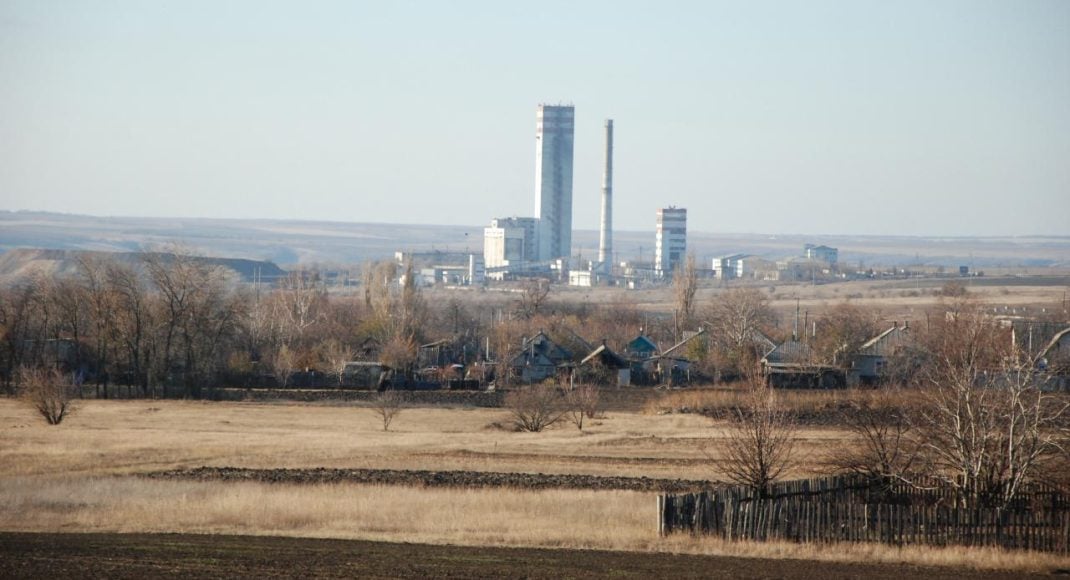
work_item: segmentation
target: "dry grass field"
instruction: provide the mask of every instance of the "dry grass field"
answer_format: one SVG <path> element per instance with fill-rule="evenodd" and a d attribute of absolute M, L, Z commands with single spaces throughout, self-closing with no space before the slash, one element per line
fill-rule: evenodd
<path fill-rule="evenodd" d="M 0 416 L 0 530 L 30 532 L 175 532 L 344 538 L 446 544 L 603 549 L 847 561 L 904 562 L 990 569 L 1045 570 L 1070 565 L 1070 560 L 1049 555 L 1011 554 L 989 550 L 909 548 L 870 545 L 832 546 L 730 543 L 705 538 L 657 537 L 655 494 L 621 491 L 490 489 L 455 489 L 345 484 L 306 485 L 155 480 L 135 475 L 162 469 L 206 465 L 260 467 L 369 467 L 403 469 L 453 469 L 717 479 L 717 443 L 724 429 L 697 415 L 620 412 L 608 414 L 582 433 L 566 423 L 542 433 L 515 433 L 492 426 L 506 419 L 504 410 L 421 408 L 405 410 L 386 433 L 370 410 L 349 406 L 148 401 L 87 401 L 60 427 L 47 427 L 17 401 L 1 399 Z M 800 449 L 806 462 L 793 475 L 811 475 L 822 453 L 844 443 L 842 431 L 806 427 Z"/>
<path fill-rule="evenodd" d="M 0 476 L 62 473 L 81 476 L 126 474 L 203 465 L 263 468 L 276 467 L 328 467 L 572 473 L 719 480 L 717 440 L 724 432 L 703 416 L 612 412 L 585 425 L 583 433 L 565 421 L 542 433 L 513 433 L 494 425 L 508 422 L 508 412 L 497 409 L 457 408 L 407 408 L 385 433 L 372 411 L 354 406 L 160 401 L 83 401 L 76 413 L 57 428 L 48 428 L 18 402 L 0 399 L 0 426 L 6 444 L 0 452 Z M 842 436 L 828 429 L 806 429 L 798 451 L 808 458 L 819 457 Z M 816 473 L 805 465 L 792 475 L 805 476 Z"/>

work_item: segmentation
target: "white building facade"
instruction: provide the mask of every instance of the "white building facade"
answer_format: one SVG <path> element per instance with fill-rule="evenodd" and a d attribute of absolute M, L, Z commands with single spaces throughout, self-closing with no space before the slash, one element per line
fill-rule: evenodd
<path fill-rule="evenodd" d="M 686 208 L 676 208 L 671 206 L 667 208 L 658 208 L 657 213 L 655 253 L 655 263 L 654 267 L 657 277 L 671 277 L 675 269 L 682 264 L 686 253 L 686 232 L 687 212 Z"/>
<path fill-rule="evenodd" d="M 510 266 L 519 267 L 536 261 L 538 249 L 538 219 L 527 217 L 495 218 L 489 227 L 484 228 L 484 242 L 483 265 L 484 269 L 499 269 L 488 274 L 491 278 L 500 279 L 506 271 L 501 269 Z"/>

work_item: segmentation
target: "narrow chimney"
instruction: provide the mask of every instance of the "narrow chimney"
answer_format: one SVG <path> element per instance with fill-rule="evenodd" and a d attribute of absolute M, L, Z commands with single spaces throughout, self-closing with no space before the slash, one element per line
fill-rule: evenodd
<path fill-rule="evenodd" d="M 611 273 L 611 263 L 613 258 L 612 243 L 612 166 L 613 144 L 613 120 L 608 118 L 605 122 L 605 161 L 603 177 L 600 234 L 600 240 L 598 257 L 603 273 L 607 274 Z"/>

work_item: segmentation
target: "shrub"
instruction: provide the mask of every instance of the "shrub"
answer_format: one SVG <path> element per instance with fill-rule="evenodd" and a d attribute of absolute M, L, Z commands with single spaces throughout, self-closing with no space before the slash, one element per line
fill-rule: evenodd
<path fill-rule="evenodd" d="M 49 425 L 59 425 L 66 416 L 73 412 L 73 392 L 74 388 L 66 376 L 55 368 L 31 368 L 23 367 L 18 370 L 18 379 L 21 397 L 36 409 Z"/>
<path fill-rule="evenodd" d="M 600 390 L 596 385 L 587 383 L 576 386 L 565 396 L 570 421 L 582 431 L 585 418 L 594 419 L 600 410 Z"/>
<path fill-rule="evenodd" d="M 736 415 L 729 427 L 725 444 L 726 458 L 724 470 L 728 479 L 734 483 L 749 487 L 764 498 L 770 485 L 798 461 L 794 454 L 796 423 L 792 415 L 778 399 L 772 388 L 766 386 L 758 379 L 750 379 L 745 399 L 745 404 L 736 410 Z"/>
<path fill-rule="evenodd" d="M 389 390 L 378 393 L 372 402 L 372 408 L 382 421 L 384 431 L 388 431 L 390 425 L 394 418 L 402 412 L 404 405 L 401 395 L 397 391 Z"/>
<path fill-rule="evenodd" d="M 561 394 L 554 385 L 547 384 L 520 387 L 510 392 L 505 398 L 504 403 L 506 408 L 510 411 L 512 420 L 518 430 L 532 432 L 539 432 L 552 425 L 561 419 L 565 412 Z"/>

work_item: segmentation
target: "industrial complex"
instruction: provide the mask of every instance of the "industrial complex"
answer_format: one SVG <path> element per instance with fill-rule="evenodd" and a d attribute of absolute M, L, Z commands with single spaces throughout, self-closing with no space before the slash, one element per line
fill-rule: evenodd
<path fill-rule="evenodd" d="M 436 252 L 420 261 L 419 275 L 422 282 L 467 285 L 480 285 L 490 281 L 531 278 L 541 278 L 577 286 L 618 285 L 632 288 L 671 281 L 675 271 L 683 266 L 687 253 L 687 209 L 675 206 L 653 207 L 655 222 L 653 257 L 620 260 L 613 247 L 613 178 L 614 120 L 606 119 L 604 123 L 604 155 L 598 252 L 594 261 L 573 253 L 572 242 L 573 214 L 573 176 L 576 108 L 570 104 L 539 104 L 536 109 L 535 154 L 535 200 L 533 217 L 511 216 L 493 218 L 483 232 L 483 254 Z M 717 258 L 698 266 L 702 276 L 727 280 L 748 278 L 767 279 L 802 279 L 815 276 L 816 270 L 828 275 L 836 270 L 837 248 L 807 244 L 801 255 L 773 262 L 758 256 L 735 254 Z M 423 256 L 398 252 L 398 262 Z"/>

